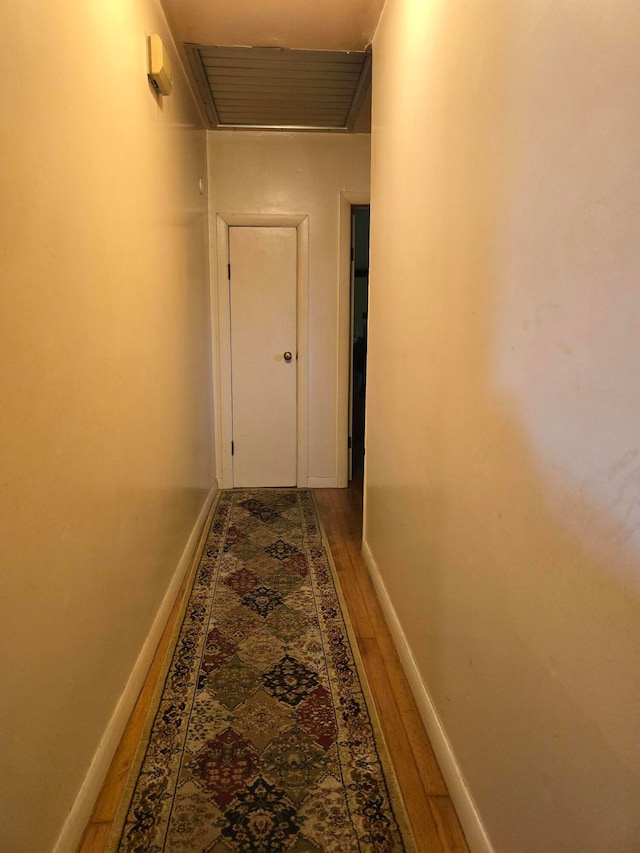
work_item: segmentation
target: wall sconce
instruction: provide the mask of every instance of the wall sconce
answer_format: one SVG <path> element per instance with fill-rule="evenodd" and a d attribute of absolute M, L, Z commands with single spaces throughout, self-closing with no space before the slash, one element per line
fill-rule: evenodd
<path fill-rule="evenodd" d="M 172 90 L 172 70 L 169 58 L 159 34 L 153 34 L 149 36 L 149 65 L 148 76 L 153 86 L 157 92 L 163 95 L 169 95 Z"/>

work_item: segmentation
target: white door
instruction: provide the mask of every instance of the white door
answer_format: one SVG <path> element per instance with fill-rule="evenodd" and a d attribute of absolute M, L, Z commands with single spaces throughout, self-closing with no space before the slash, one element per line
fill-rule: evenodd
<path fill-rule="evenodd" d="M 297 371 L 297 330 L 296 229 L 291 227 L 243 227 L 231 226 L 229 232 L 233 448 L 233 487 L 296 486 L 297 433 L 296 405 Z"/>

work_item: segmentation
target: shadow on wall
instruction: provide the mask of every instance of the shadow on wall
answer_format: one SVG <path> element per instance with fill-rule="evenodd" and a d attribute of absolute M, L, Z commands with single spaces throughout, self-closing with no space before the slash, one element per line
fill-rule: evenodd
<path fill-rule="evenodd" d="M 630 86 L 620 75 L 621 24 L 613 10 L 603 12 L 594 31 L 589 9 L 491 4 L 465 11 L 440 3 L 411 17 L 409 3 L 390 3 L 376 38 L 374 154 L 365 535 L 496 851 L 576 853 L 637 851 L 640 826 L 639 658 L 640 640 L 640 477 L 637 463 L 640 357 L 632 318 L 638 314 L 638 180 L 629 115 Z M 400 120 L 410 95 L 415 133 L 408 139 Z"/>
<path fill-rule="evenodd" d="M 382 485 L 373 474 L 376 449 L 369 437 L 367 538 L 379 564 L 394 567 L 384 578 L 411 646 L 497 851 L 636 851 L 640 827 L 634 803 L 640 802 L 640 747 L 637 724 L 640 695 L 638 660 L 640 637 L 637 557 L 620 551 L 617 521 L 558 476 L 504 397 L 466 398 L 470 421 L 442 415 L 449 425 L 437 454 L 429 444 L 421 450 L 421 467 L 432 474 L 422 482 Z M 383 545 L 376 540 L 378 513 L 385 513 Z M 634 468 L 627 476 L 635 482 Z M 592 543 L 599 536 L 597 553 Z"/>

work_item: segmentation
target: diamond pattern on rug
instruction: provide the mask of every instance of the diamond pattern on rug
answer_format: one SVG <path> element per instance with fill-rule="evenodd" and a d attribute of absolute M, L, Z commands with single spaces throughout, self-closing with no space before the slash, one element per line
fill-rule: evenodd
<path fill-rule="evenodd" d="M 281 539 L 278 540 L 264 549 L 265 553 L 274 558 L 283 561 L 299 554 L 299 550 Z"/>
<path fill-rule="evenodd" d="M 247 533 L 240 528 L 234 525 L 231 525 L 228 530 L 225 543 L 225 551 L 232 551 L 236 545 L 246 539 Z"/>
<path fill-rule="evenodd" d="M 258 543 L 253 542 L 246 538 L 244 540 L 238 542 L 229 548 L 230 552 L 237 558 L 244 561 L 247 561 L 260 554 L 262 550 L 262 546 Z"/>
<path fill-rule="evenodd" d="M 318 682 L 316 674 L 306 666 L 288 655 L 287 655 L 270 670 L 261 677 L 266 689 L 276 698 L 292 706 L 299 704 L 309 691 L 317 686 Z"/>
<path fill-rule="evenodd" d="M 196 694 L 192 712 L 192 721 L 189 731 L 189 748 L 192 753 L 197 753 L 204 744 L 232 725 L 235 719 L 233 712 L 213 697 L 206 691 L 202 690 Z"/>
<path fill-rule="evenodd" d="M 291 839 L 297 835 L 299 828 L 296 810 L 281 790 L 260 777 L 237 796 L 225 814 L 226 822 L 221 834 L 232 842 L 232 849 L 240 851 L 256 851 L 256 853 L 273 853 L 290 845 Z"/>
<path fill-rule="evenodd" d="M 324 686 L 319 685 L 299 704 L 296 710 L 296 718 L 299 725 L 323 748 L 327 749 L 335 742 L 337 729 L 334 709 L 329 692 Z"/>
<path fill-rule="evenodd" d="M 239 656 L 235 656 L 216 673 L 207 677 L 204 687 L 230 709 L 234 708 L 246 699 L 257 687 L 259 683 L 259 676 L 255 669 L 246 664 Z"/>
<path fill-rule="evenodd" d="M 272 526 L 258 522 L 257 520 L 254 520 L 250 530 L 249 535 L 252 541 L 263 546 L 267 546 L 273 543 L 279 536 L 278 532 L 274 530 Z"/>
<path fill-rule="evenodd" d="M 314 599 L 312 591 L 305 585 L 288 594 L 285 600 L 285 604 L 293 611 L 297 611 L 306 615 L 311 619 L 315 619 L 316 615 L 316 603 Z"/>
<path fill-rule="evenodd" d="M 228 610 L 224 611 L 219 618 L 217 625 L 224 634 L 237 643 L 241 642 L 249 636 L 263 624 L 263 620 L 253 611 L 241 605 Z"/>
<path fill-rule="evenodd" d="M 192 766 L 192 777 L 203 789 L 211 794 L 220 807 L 224 807 L 230 802 L 234 794 L 254 775 L 257 764 L 258 754 L 252 743 L 229 727 L 213 740 L 206 743 L 197 756 Z"/>
<path fill-rule="evenodd" d="M 221 573 L 224 577 L 228 577 L 234 570 L 241 570 L 245 567 L 245 563 L 241 560 L 229 553 L 224 553 L 221 559 L 219 565 Z"/>
<path fill-rule="evenodd" d="M 224 579 L 225 584 L 241 597 L 252 590 L 259 586 L 261 582 L 259 577 L 245 567 L 233 572 Z"/>
<path fill-rule="evenodd" d="M 206 640 L 205 649 L 201 666 L 201 670 L 207 674 L 218 669 L 230 660 L 234 655 L 237 649 L 236 644 L 230 640 L 218 629 L 214 628 L 209 633 Z"/>
<path fill-rule="evenodd" d="M 272 612 L 267 618 L 265 623 L 268 629 L 276 636 L 286 641 L 294 640 L 310 628 L 310 621 L 304 614 L 285 605 L 283 605 Z"/>
<path fill-rule="evenodd" d="M 263 579 L 265 579 L 273 572 L 281 567 L 281 563 L 276 559 L 263 552 L 255 556 L 247 562 L 247 566 L 256 574 Z"/>
<path fill-rule="evenodd" d="M 265 586 L 259 586 L 243 596 L 242 601 L 243 605 L 250 608 L 260 616 L 265 617 L 273 610 L 280 606 L 283 602 L 282 595 L 277 591 Z"/>
<path fill-rule="evenodd" d="M 198 851 L 209 850 L 220 836 L 221 832 L 220 822 L 223 814 L 213 798 L 200 790 L 198 786 L 190 781 L 181 786 L 176 795 L 172 816 L 172 821 L 167 841 L 167 849 L 174 853 L 192 853 Z"/>
<path fill-rule="evenodd" d="M 299 728 L 295 727 L 276 737 L 262 754 L 263 773 L 277 783 L 291 801 L 297 804 L 301 803 L 318 777 L 324 773 L 327 765 L 327 757 L 324 751 L 318 748 L 308 734 Z"/>
<path fill-rule="evenodd" d="M 265 577 L 265 583 L 271 588 L 276 590 L 285 596 L 298 589 L 303 581 L 300 576 L 290 571 L 286 568 L 285 563 L 279 563 L 276 568 L 269 572 Z"/>
<path fill-rule="evenodd" d="M 257 748 L 261 750 L 282 732 L 287 730 L 294 722 L 293 710 L 287 705 L 277 700 L 261 689 L 244 702 L 236 711 L 234 719 L 234 726 L 236 730 L 252 741 Z"/>
<path fill-rule="evenodd" d="M 304 554 L 300 553 L 289 555 L 283 562 L 283 565 L 303 579 L 308 576 L 308 561 Z"/>
<path fill-rule="evenodd" d="M 297 639 L 295 648 L 297 660 L 299 660 L 316 672 L 324 668 L 325 657 L 323 645 L 319 636 L 319 631 L 311 630 L 306 633 Z"/>
<path fill-rule="evenodd" d="M 310 492 L 291 488 L 221 492 L 151 728 L 148 742 L 138 753 L 134 790 L 115 824 L 110 853 L 280 853 L 365 853 L 416 853 L 405 823 L 394 778 L 384 775 L 374 724 L 366 702 Z"/>
<path fill-rule="evenodd" d="M 240 597 L 229 587 L 223 583 L 219 583 L 216 592 L 216 601 L 218 612 L 221 616 L 228 613 L 232 610 L 240 605 L 241 601 Z M 228 623 L 231 634 L 235 626 L 235 622 L 233 618 Z"/>
<path fill-rule="evenodd" d="M 238 655 L 257 670 L 263 672 L 272 666 L 284 656 L 285 643 L 266 630 L 255 633 L 246 638 L 238 647 Z"/>
<path fill-rule="evenodd" d="M 279 518 L 279 514 L 275 508 L 257 499 L 249 499 L 238 503 L 248 512 L 265 523 Z"/>
<path fill-rule="evenodd" d="M 304 543 L 300 534 L 291 528 L 291 521 L 283 517 L 272 524 L 273 531 L 278 534 L 285 543 L 299 549 L 304 548 Z"/>

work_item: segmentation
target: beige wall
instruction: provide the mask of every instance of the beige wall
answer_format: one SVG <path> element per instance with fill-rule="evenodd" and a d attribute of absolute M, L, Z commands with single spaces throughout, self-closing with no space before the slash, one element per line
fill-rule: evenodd
<path fill-rule="evenodd" d="M 638 431 L 640 420 L 640 189 L 639 150 L 640 8 L 635 0 L 612 2 L 468 2 L 388 0 L 374 42 L 372 169 L 372 245 L 365 536 L 419 669 L 494 848 L 501 853 L 635 852 L 640 844 L 640 466 Z"/>
<path fill-rule="evenodd" d="M 199 194 L 198 176 L 206 176 L 205 137 L 175 54 L 176 86 L 173 96 L 158 103 L 146 79 L 146 34 L 168 32 L 156 1 L 102 0 L 87 3 L 28 1 L 5 5 L 0 36 L 1 89 L 0 94 L 0 543 L 0 656 L 2 695 L 0 706 L 0 849 L 14 853 L 42 853 L 52 848 L 120 696 L 214 480 L 206 213 L 206 197 Z"/>
<path fill-rule="evenodd" d="M 216 271 L 215 219 L 217 213 L 268 214 L 309 214 L 309 429 L 308 474 L 311 484 L 335 485 L 337 473 L 338 332 L 339 216 L 341 191 L 369 192 L 370 137 L 362 134 L 285 133 L 217 131 L 208 133 L 210 193 L 210 214 L 212 241 L 211 270 Z"/>

